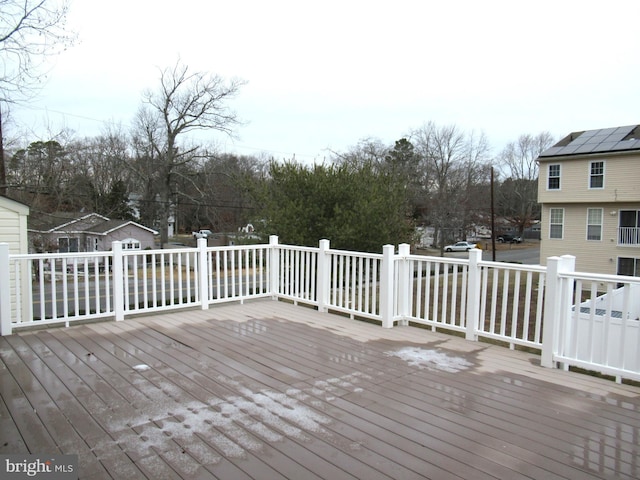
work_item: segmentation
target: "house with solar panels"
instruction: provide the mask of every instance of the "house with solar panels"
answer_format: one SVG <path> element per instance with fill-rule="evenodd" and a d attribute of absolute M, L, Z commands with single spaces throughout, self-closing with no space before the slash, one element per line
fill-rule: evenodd
<path fill-rule="evenodd" d="M 542 263 L 547 257 L 568 254 L 576 256 L 576 270 L 588 272 L 640 276 L 640 124 L 603 129 L 573 132 L 538 156 L 539 166 L 538 200 L 541 205 L 541 244 L 540 257 Z"/>

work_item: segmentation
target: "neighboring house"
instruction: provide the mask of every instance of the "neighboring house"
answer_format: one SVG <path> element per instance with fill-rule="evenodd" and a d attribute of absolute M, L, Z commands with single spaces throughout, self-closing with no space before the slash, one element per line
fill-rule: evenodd
<path fill-rule="evenodd" d="M 543 263 L 548 257 L 569 254 L 576 256 L 576 270 L 590 272 L 640 276 L 640 124 L 572 133 L 553 146 L 540 154 L 538 200 L 542 205 L 540 258 Z"/>
<path fill-rule="evenodd" d="M 112 220 L 104 216 L 94 213 L 64 213 L 40 214 L 29 219 L 29 239 L 30 249 L 35 252 L 82 252 L 105 251 L 110 250 L 113 241 L 121 241 L 124 249 L 137 249 L 154 248 L 156 231 L 130 220 Z"/>

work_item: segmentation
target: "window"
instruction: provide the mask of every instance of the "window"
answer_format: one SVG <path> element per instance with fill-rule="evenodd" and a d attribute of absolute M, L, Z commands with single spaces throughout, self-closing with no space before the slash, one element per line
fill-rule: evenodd
<path fill-rule="evenodd" d="M 554 239 L 563 239 L 563 225 L 564 209 L 560 208 L 550 208 L 550 223 L 549 238 Z"/>
<path fill-rule="evenodd" d="M 620 210 L 619 215 L 618 242 L 619 245 L 640 245 L 640 210 Z"/>
<path fill-rule="evenodd" d="M 548 170 L 548 190 L 560 190 L 560 164 L 552 164 L 554 165 L 549 165 Z"/>
<path fill-rule="evenodd" d="M 618 258 L 617 273 L 618 275 L 635 276 L 640 276 L 640 259 L 636 258 L 620 257 Z"/>
<path fill-rule="evenodd" d="M 130 238 L 122 240 L 122 246 L 123 250 L 138 250 L 142 247 L 141 246 L 139 241 L 133 238 Z"/>
<path fill-rule="evenodd" d="M 589 188 L 594 189 L 600 189 L 604 188 L 604 161 L 594 161 L 590 163 L 590 173 Z"/>
<path fill-rule="evenodd" d="M 595 208 L 588 208 L 587 211 L 587 240 L 595 240 L 599 241 L 602 240 L 603 209 Z"/>
<path fill-rule="evenodd" d="M 79 239 L 76 237 L 59 237 L 58 240 L 58 249 L 59 253 L 75 252 L 79 252 Z"/>
<path fill-rule="evenodd" d="M 86 240 L 86 250 L 87 252 L 98 251 L 98 238 L 96 237 L 87 237 Z"/>

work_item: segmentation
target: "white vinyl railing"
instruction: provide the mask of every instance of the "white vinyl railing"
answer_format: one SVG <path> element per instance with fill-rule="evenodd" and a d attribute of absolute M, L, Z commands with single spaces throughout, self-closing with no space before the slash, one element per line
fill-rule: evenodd
<path fill-rule="evenodd" d="M 433 329 L 442 328 L 454 331 L 465 332 L 467 328 L 467 296 L 469 284 L 469 260 L 410 255 L 407 247 L 403 246 L 400 252 L 402 259 L 396 268 L 398 280 L 398 299 L 394 316 L 403 323 L 411 322 L 429 326 Z"/>
<path fill-rule="evenodd" d="M 273 253 L 271 271 L 274 275 L 272 281 L 275 288 L 275 296 L 292 300 L 296 302 L 300 301 L 314 305 L 318 304 L 316 287 L 318 263 L 318 248 L 302 247 L 279 245 Z"/>
<path fill-rule="evenodd" d="M 618 245 L 624 246 L 625 245 L 630 245 L 635 246 L 640 245 L 640 228 L 636 227 L 618 227 Z"/>
<path fill-rule="evenodd" d="M 572 366 L 593 370 L 594 365 L 598 366 L 597 371 L 621 378 L 638 379 L 640 370 L 640 278 L 636 277 L 591 274 L 572 271 L 573 261 L 571 257 L 566 260 L 568 268 L 557 276 L 558 289 L 563 293 L 558 303 L 561 313 L 559 322 L 553 324 L 555 345 L 553 359 L 565 367 Z"/>
<path fill-rule="evenodd" d="M 358 316 L 382 321 L 379 299 L 379 277 L 382 272 L 381 266 L 383 259 L 383 255 L 375 254 L 368 254 L 337 250 L 330 250 L 328 260 L 329 268 L 326 269 L 329 277 L 329 285 L 324 308 L 347 313 L 352 316 Z"/>
<path fill-rule="evenodd" d="M 479 336 L 505 342 L 512 348 L 517 345 L 535 348 L 542 348 L 542 329 L 543 307 L 546 268 L 539 266 L 532 266 L 511 264 L 498 262 L 479 262 L 481 282 L 479 321 L 476 334 Z"/>
<path fill-rule="evenodd" d="M 206 248 L 205 268 L 199 267 L 203 274 L 201 281 L 203 288 L 202 298 L 206 299 L 204 305 L 232 301 L 242 301 L 248 298 L 264 297 L 271 296 L 270 279 L 268 273 L 272 251 L 268 245 L 248 245 L 228 247 Z M 204 249 L 207 240 L 203 240 L 202 244 Z"/>
<path fill-rule="evenodd" d="M 9 274 L 0 276 L 0 334 L 7 335 L 20 328 L 103 318 L 122 320 L 129 315 L 192 307 L 206 309 L 217 303 L 267 297 L 307 304 L 318 309 L 379 322 L 384 328 L 409 324 L 462 333 L 469 341 L 479 339 L 540 350 L 542 366 L 576 366 L 623 378 L 640 379 L 640 278 L 574 272 L 575 257 L 549 257 L 546 267 L 483 261 L 481 250 L 470 250 L 468 259 L 411 255 L 408 244 L 384 246 L 382 255 L 331 249 L 328 240 L 321 240 L 318 247 L 303 247 L 279 244 L 277 236 L 271 236 L 269 244 L 244 246 L 208 247 L 202 238 L 195 248 L 156 250 L 123 250 L 120 242 L 114 242 L 111 252 L 9 255 L 7 244 L 0 244 L 0 270 Z"/>

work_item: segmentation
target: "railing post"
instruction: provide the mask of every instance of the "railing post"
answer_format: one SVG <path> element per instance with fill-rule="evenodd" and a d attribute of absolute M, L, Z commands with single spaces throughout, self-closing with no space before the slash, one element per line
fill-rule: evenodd
<path fill-rule="evenodd" d="M 393 328 L 393 323 L 394 277 L 394 245 L 383 245 L 383 256 L 381 269 L 380 286 L 380 312 L 382 319 L 382 328 Z"/>
<path fill-rule="evenodd" d="M 561 333 L 566 333 L 567 323 L 570 319 L 570 313 L 572 302 L 573 282 L 563 282 L 560 277 L 561 273 L 575 271 L 575 257 L 570 255 L 560 257 L 551 257 L 547 259 L 547 265 L 543 322 L 543 331 L 541 365 L 548 368 L 556 368 L 556 363 L 553 359 L 555 354 L 559 352 L 561 339 L 565 335 Z"/>
<path fill-rule="evenodd" d="M 209 299 L 213 297 L 212 292 L 209 292 L 209 285 L 210 265 L 207 259 L 207 238 L 197 238 L 197 249 L 198 247 L 197 257 L 199 277 L 199 293 L 201 304 L 201 309 L 206 311 L 209 307 Z"/>
<path fill-rule="evenodd" d="M 559 279 L 558 274 L 560 261 L 560 257 L 549 257 L 546 262 L 547 268 L 545 278 L 544 308 L 543 313 L 543 330 L 541 360 L 541 366 L 548 368 L 556 368 L 556 364 L 553 360 L 553 356 L 556 350 L 557 328 L 556 324 L 560 309 L 559 304 L 560 295 L 559 288 Z"/>
<path fill-rule="evenodd" d="M 113 266 L 113 296 L 115 320 L 120 321 L 124 320 L 124 304 L 125 300 L 124 289 L 124 276 L 122 243 L 119 241 L 112 242 Z"/>
<path fill-rule="evenodd" d="M 410 254 L 410 245 L 405 243 L 399 245 L 398 252 L 399 256 L 398 275 L 398 283 L 397 287 L 398 295 L 398 307 L 399 325 L 405 326 L 409 325 L 408 317 L 410 313 L 409 308 L 411 297 L 411 293 L 413 282 L 413 273 L 410 268 L 410 262 L 407 258 Z"/>
<path fill-rule="evenodd" d="M 477 333 L 479 324 L 480 308 L 481 277 L 481 268 L 478 263 L 482 260 L 482 250 L 478 249 L 470 249 L 469 254 L 467 295 L 466 316 L 466 325 L 465 338 L 470 341 L 477 341 L 478 338 Z"/>
<path fill-rule="evenodd" d="M 0 336 L 11 335 L 12 333 L 11 316 L 11 303 L 10 292 L 11 284 L 9 253 L 9 245 L 6 243 L 0 243 Z"/>
<path fill-rule="evenodd" d="M 557 348 L 556 352 L 564 357 L 572 337 L 572 321 L 571 310 L 573 305 L 574 283 L 574 278 L 565 278 L 560 280 L 561 289 L 560 312 L 557 324 L 560 333 L 556 341 Z M 561 257 L 559 273 L 567 273 L 575 271 L 575 263 L 576 257 L 571 255 L 563 255 Z M 563 365 L 565 370 L 568 370 L 568 364 Z"/>
<path fill-rule="evenodd" d="M 280 262 L 279 257 L 280 250 L 278 247 L 278 235 L 272 235 L 269 237 L 270 253 L 270 259 L 269 274 L 271 291 L 272 299 L 276 299 L 280 292 L 280 284 L 279 280 L 280 276 L 279 271 L 279 266 Z"/>
<path fill-rule="evenodd" d="M 316 282 L 318 309 L 319 312 L 326 312 L 329 299 L 330 277 L 331 268 L 329 251 L 330 247 L 330 241 L 326 239 L 319 240 L 319 250 L 317 262 L 317 277 Z"/>

